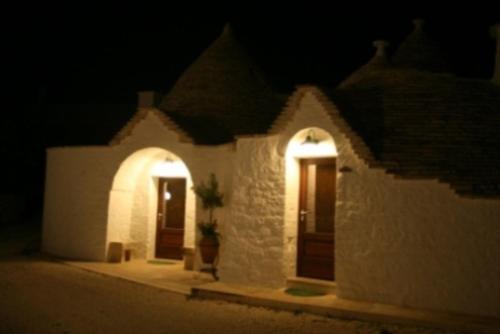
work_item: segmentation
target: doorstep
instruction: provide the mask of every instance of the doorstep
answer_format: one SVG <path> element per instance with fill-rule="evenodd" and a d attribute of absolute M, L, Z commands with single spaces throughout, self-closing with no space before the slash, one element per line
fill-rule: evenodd
<path fill-rule="evenodd" d="M 414 309 L 391 305 L 347 300 L 339 298 L 333 294 L 329 294 L 321 296 L 304 297 L 292 296 L 286 293 L 284 288 L 279 290 L 232 285 L 219 282 L 212 282 L 193 287 L 192 292 L 194 297 L 210 299 L 226 300 L 227 301 L 290 311 L 296 313 L 309 313 L 324 316 L 347 319 L 352 319 L 422 327 L 437 328 L 448 330 L 463 330 L 484 333 L 500 333 L 500 319 L 446 313 Z"/>
<path fill-rule="evenodd" d="M 294 276 L 292 277 L 288 277 L 286 283 L 287 288 L 291 288 L 308 289 L 319 292 L 329 294 L 335 294 L 336 284 L 334 281 L 330 281 Z"/>

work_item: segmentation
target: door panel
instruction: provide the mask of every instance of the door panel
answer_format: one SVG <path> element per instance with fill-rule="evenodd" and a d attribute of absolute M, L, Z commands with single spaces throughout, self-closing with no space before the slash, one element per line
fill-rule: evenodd
<path fill-rule="evenodd" d="M 316 165 L 316 232 L 323 233 L 333 233 L 334 226 L 333 222 L 335 213 L 335 165 Z"/>
<path fill-rule="evenodd" d="M 329 280 L 334 280 L 334 227 L 335 205 L 335 192 L 336 170 L 334 158 L 322 158 L 320 159 L 304 159 L 300 161 L 300 183 L 298 247 L 297 262 L 297 276 Z"/>
<path fill-rule="evenodd" d="M 157 223 L 156 248 L 155 256 L 159 258 L 182 259 L 182 252 L 184 236 L 184 222 L 186 194 L 186 178 L 160 178 L 158 185 L 158 200 Z"/>

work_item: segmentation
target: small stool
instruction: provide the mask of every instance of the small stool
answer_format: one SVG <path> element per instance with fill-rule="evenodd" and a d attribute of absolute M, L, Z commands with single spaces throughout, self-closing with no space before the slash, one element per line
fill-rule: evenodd
<path fill-rule="evenodd" d="M 122 261 L 123 247 L 123 243 L 119 242 L 110 242 L 108 246 L 108 254 L 107 258 L 108 262 L 115 263 L 121 263 Z"/>
<path fill-rule="evenodd" d="M 195 252 L 193 248 L 189 248 L 185 247 L 184 249 L 183 247 L 183 254 L 184 266 L 184 270 L 192 271 L 194 268 L 194 262 Z"/>
<path fill-rule="evenodd" d="M 124 254 L 124 260 L 127 262 L 131 260 L 131 256 L 132 250 L 130 249 L 125 249 Z"/>

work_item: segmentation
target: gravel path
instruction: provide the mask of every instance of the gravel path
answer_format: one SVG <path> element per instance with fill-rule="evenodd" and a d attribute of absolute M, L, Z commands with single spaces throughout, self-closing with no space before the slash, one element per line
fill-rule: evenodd
<path fill-rule="evenodd" d="M 443 331 L 372 323 L 357 321 L 348 321 L 303 314 L 297 314 L 223 302 L 191 299 L 175 294 L 109 277 L 98 275 L 55 262 L 35 257 L 2 257 L 0 261 L 0 333 L 191 333 L 274 333 L 302 333 L 327 334 L 340 333 L 452 333 Z"/>

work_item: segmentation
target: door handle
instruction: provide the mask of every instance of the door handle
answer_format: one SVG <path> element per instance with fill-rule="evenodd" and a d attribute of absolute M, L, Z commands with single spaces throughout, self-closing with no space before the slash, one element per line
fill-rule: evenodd
<path fill-rule="evenodd" d="M 308 210 L 300 210 L 299 215 L 300 213 L 300 221 L 303 221 L 306 215 L 310 213 L 310 211 Z"/>

